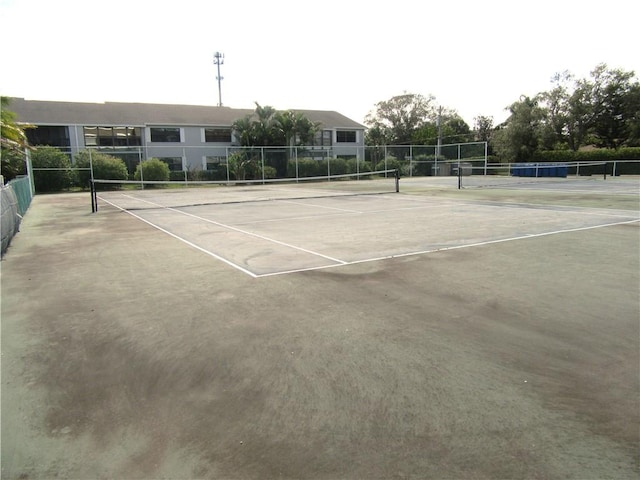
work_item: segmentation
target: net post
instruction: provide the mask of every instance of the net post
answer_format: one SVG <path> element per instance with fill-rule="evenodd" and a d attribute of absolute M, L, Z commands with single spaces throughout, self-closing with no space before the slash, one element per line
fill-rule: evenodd
<path fill-rule="evenodd" d="M 92 213 L 96 213 L 98 209 L 97 204 L 97 198 L 95 184 L 92 178 L 90 181 L 91 205 L 92 205 Z"/>
<path fill-rule="evenodd" d="M 395 169 L 395 192 L 398 193 L 399 193 L 399 184 L 400 174 L 399 169 Z"/>
<path fill-rule="evenodd" d="M 603 179 L 606 180 L 607 178 L 607 162 L 604 162 L 603 165 Z"/>
<path fill-rule="evenodd" d="M 462 184 L 462 177 L 461 173 L 462 169 L 461 168 L 459 160 L 458 162 L 458 176 L 458 188 L 460 191 Z"/>

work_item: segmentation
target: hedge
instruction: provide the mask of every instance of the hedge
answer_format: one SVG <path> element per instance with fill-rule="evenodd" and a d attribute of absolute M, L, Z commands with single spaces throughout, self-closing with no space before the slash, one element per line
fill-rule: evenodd
<path fill-rule="evenodd" d="M 630 174 L 635 175 L 640 174 L 640 147 L 627 147 L 615 150 L 613 149 L 601 149 L 574 151 L 570 150 L 540 151 L 535 153 L 531 161 L 536 162 L 610 162 L 628 160 L 638 160 L 638 162 L 620 163 L 616 164 L 616 174 Z"/>

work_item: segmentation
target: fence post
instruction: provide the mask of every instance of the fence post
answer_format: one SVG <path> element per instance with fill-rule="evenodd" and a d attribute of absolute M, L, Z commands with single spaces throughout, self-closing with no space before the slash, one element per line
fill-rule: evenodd
<path fill-rule="evenodd" d="M 89 164 L 90 170 L 90 180 L 93 184 L 94 179 L 94 175 L 92 159 L 92 152 L 90 148 L 89 150 L 89 160 L 90 166 Z"/>
<path fill-rule="evenodd" d="M 141 189 L 144 189 L 143 176 L 143 162 L 141 152 L 139 149 L 139 161 L 140 175 Z"/>
<path fill-rule="evenodd" d="M 486 177 L 487 173 L 488 157 L 488 142 L 484 142 L 484 151 L 485 149 L 484 156 L 484 174 Z"/>
<path fill-rule="evenodd" d="M 90 189 L 91 199 L 92 213 L 96 213 L 97 211 L 97 204 L 96 200 L 97 200 L 95 192 L 95 184 L 92 178 L 90 181 Z"/>
<path fill-rule="evenodd" d="M 229 147 L 225 147 L 226 159 L 226 169 L 227 185 L 230 181 L 230 177 L 229 160 L 230 162 L 229 155 Z"/>
<path fill-rule="evenodd" d="M 29 149 L 25 148 L 25 158 L 27 170 L 27 174 L 29 178 L 30 188 L 32 198 L 35 194 L 35 186 L 33 173 L 33 169 L 31 159 L 31 153 Z"/>
<path fill-rule="evenodd" d="M 409 176 L 412 177 L 413 177 L 413 145 L 409 145 Z"/>

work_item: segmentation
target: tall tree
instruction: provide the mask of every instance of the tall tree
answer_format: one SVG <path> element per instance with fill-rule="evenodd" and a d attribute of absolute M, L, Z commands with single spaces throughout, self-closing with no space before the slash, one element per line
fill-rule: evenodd
<path fill-rule="evenodd" d="M 538 94 L 537 98 L 545 114 L 541 131 L 541 147 L 546 149 L 565 148 L 576 150 L 589 143 L 608 148 L 617 148 L 622 145 L 634 145 L 639 141 L 640 95 L 640 84 L 634 80 L 634 72 L 628 72 L 618 69 L 608 69 L 606 64 L 599 64 L 591 73 L 590 78 L 577 80 L 568 72 L 557 74 L 552 78 L 553 86 L 551 90 Z"/>
<path fill-rule="evenodd" d="M 365 116 L 365 122 L 376 134 L 376 140 L 391 145 L 411 144 L 414 134 L 428 122 L 436 119 L 437 113 L 434 103 L 435 97 L 431 96 L 426 97 L 418 94 L 404 93 L 388 100 L 377 103 L 374 110 Z"/>
<path fill-rule="evenodd" d="M 554 149 L 566 143 L 566 138 L 568 130 L 571 91 L 573 80 L 573 75 L 567 71 L 555 74 L 552 78 L 553 88 L 549 91 L 538 94 L 537 99 L 541 107 L 545 108 L 545 119 L 543 127 L 541 130 L 541 139 L 542 147 L 546 149 Z"/>
<path fill-rule="evenodd" d="M 232 127 L 242 146 L 249 147 L 255 146 L 288 147 L 284 153 L 278 149 L 265 150 L 264 155 L 249 150 L 237 155 L 235 159 L 236 164 L 242 166 L 241 171 L 249 174 L 251 170 L 257 171 L 255 164 L 264 159 L 266 164 L 276 169 L 276 175 L 286 177 L 288 160 L 295 145 L 312 143 L 316 133 L 320 127 L 320 123 L 315 123 L 310 120 L 302 113 L 289 110 L 285 111 L 278 111 L 270 106 L 262 106 L 256 102 L 256 108 L 254 114 L 245 117 L 234 122 Z"/>
<path fill-rule="evenodd" d="M 414 134 L 412 138 L 412 143 L 426 145 L 434 145 L 438 143 L 438 138 L 442 144 L 461 143 L 471 141 L 473 136 L 469 126 L 458 114 L 455 110 L 445 109 L 439 109 L 438 116 L 435 120 L 430 119 L 421 126 Z"/>
<path fill-rule="evenodd" d="M 258 142 L 257 145 L 269 146 L 278 144 L 277 140 L 274 137 L 274 132 L 273 128 L 274 118 L 277 111 L 274 107 L 268 106 L 261 106 L 256 101 L 256 108 L 255 113 L 257 116 L 257 122 L 255 122 L 253 128 L 256 141 Z"/>
<path fill-rule="evenodd" d="M 25 173 L 24 149 L 29 145 L 25 134 L 24 129 L 30 127 L 17 124 L 17 116 L 14 112 L 10 110 L 10 98 L 5 96 L 0 96 L 0 116 L 1 124 L 0 129 L 1 167 L 1 173 L 5 181 L 9 181 L 19 175 Z"/>
<path fill-rule="evenodd" d="M 475 133 L 475 141 L 488 142 L 492 139 L 491 138 L 494 127 L 493 123 L 494 121 L 493 117 L 489 116 L 479 116 L 474 118 L 474 125 L 473 129 Z"/>
<path fill-rule="evenodd" d="M 538 147 L 539 143 L 540 128 L 544 117 L 544 111 L 538 104 L 537 98 L 531 98 L 526 96 L 522 96 L 519 101 L 512 104 L 509 108 L 511 113 L 505 124 L 498 129 L 494 134 L 494 148 L 499 155 L 508 161 L 526 161 L 530 159 L 535 151 Z"/>
<path fill-rule="evenodd" d="M 594 115 L 594 110 L 591 100 L 592 84 L 587 80 L 582 79 L 575 82 L 575 88 L 568 98 L 567 104 L 565 141 L 571 150 L 576 151 L 586 144 L 592 124 Z"/>
<path fill-rule="evenodd" d="M 620 69 L 608 69 L 606 64 L 599 64 L 591 74 L 593 81 L 591 98 L 594 111 L 593 120 L 593 132 L 601 146 L 612 148 L 618 148 L 628 140 L 638 116 L 638 106 L 637 99 L 640 86 L 637 81 L 633 83 L 634 72 L 626 72 Z"/>
<path fill-rule="evenodd" d="M 312 143 L 316 133 L 320 127 L 320 123 L 314 123 L 306 117 L 300 112 L 296 112 L 292 110 L 276 112 L 273 118 L 274 135 L 282 140 L 282 145 L 293 146 L 297 144 L 308 144 Z"/>
<path fill-rule="evenodd" d="M 10 98 L 5 96 L 0 96 L 0 117 L 1 121 L 0 134 L 0 138 L 1 146 L 5 148 L 23 148 L 27 143 L 27 139 L 23 127 L 16 124 L 17 115 L 9 109 L 10 103 Z"/>

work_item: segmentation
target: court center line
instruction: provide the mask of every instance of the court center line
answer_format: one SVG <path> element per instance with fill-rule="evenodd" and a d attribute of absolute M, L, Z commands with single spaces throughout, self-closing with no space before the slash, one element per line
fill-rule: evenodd
<path fill-rule="evenodd" d="M 347 264 L 348 262 L 338 259 L 310 250 L 261 235 L 218 222 L 171 207 L 167 207 L 147 200 L 136 198 L 136 199 L 152 205 L 184 215 L 227 229 L 273 243 L 310 254 L 316 256 L 341 264 Z"/>

